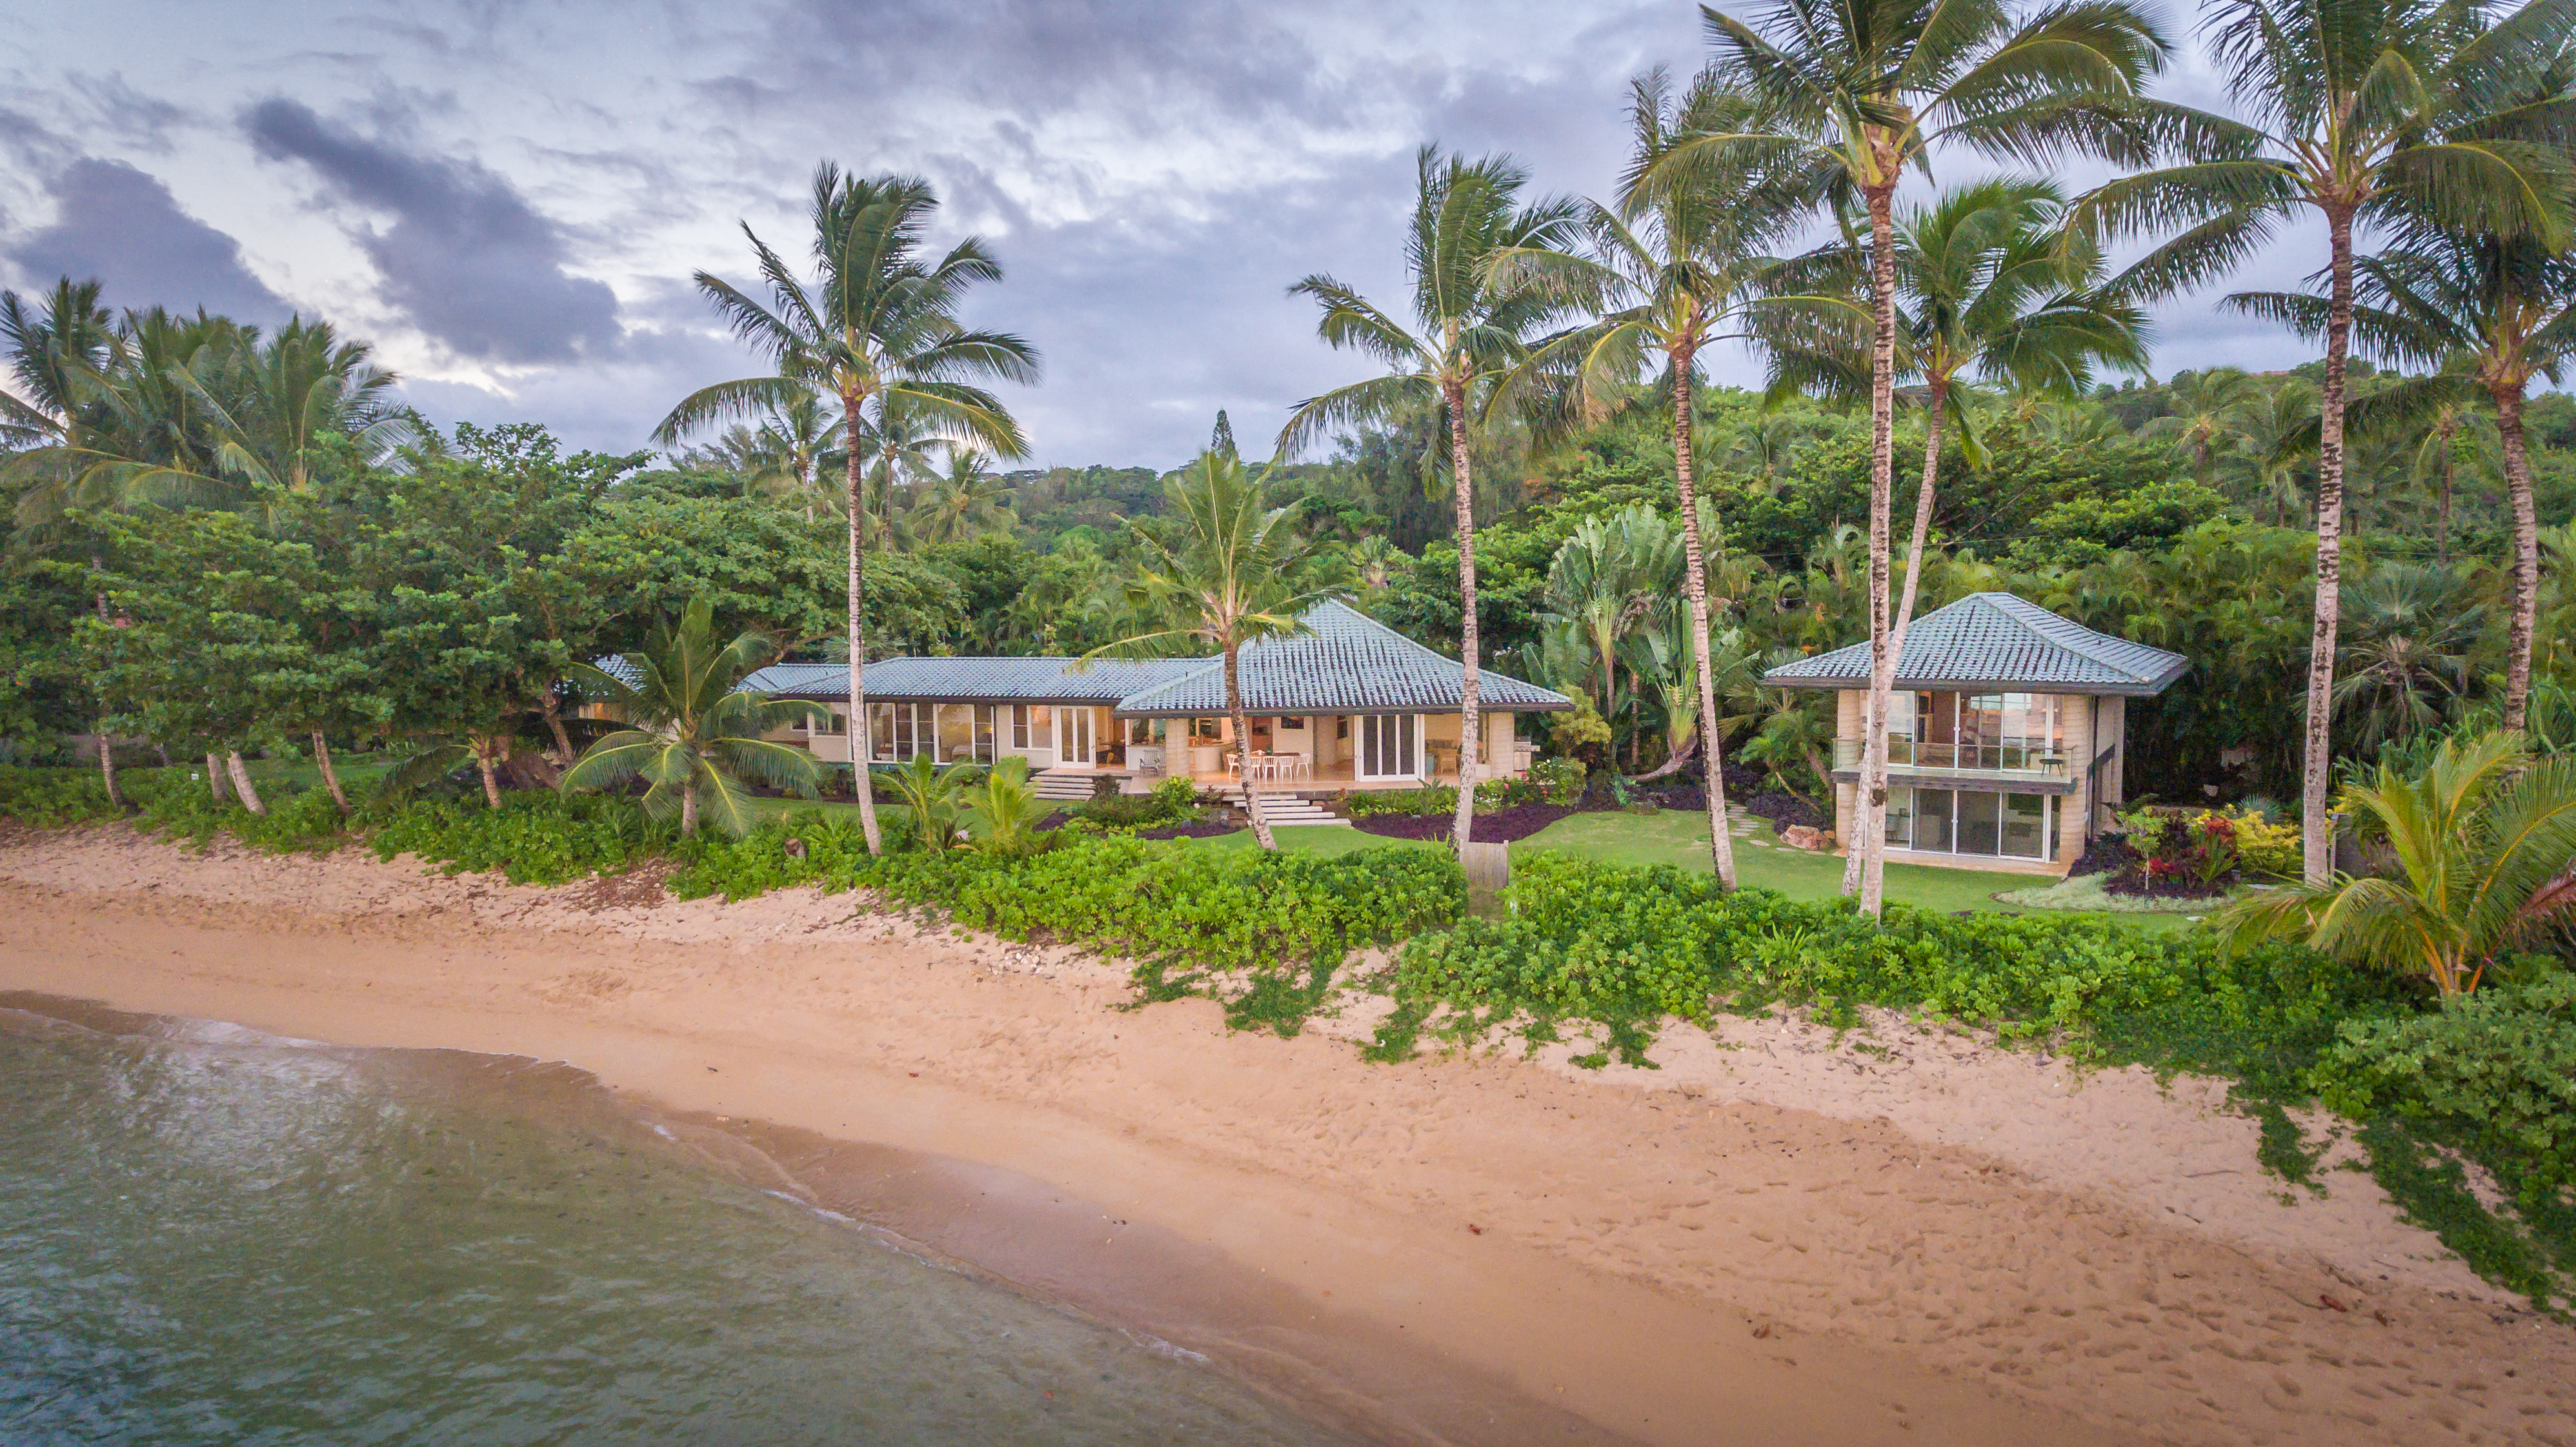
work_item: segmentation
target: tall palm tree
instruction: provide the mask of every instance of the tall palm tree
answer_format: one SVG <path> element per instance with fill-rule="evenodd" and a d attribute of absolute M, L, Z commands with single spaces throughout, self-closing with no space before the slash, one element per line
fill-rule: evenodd
<path fill-rule="evenodd" d="M 328 437 L 339 437 L 369 463 L 385 458 L 418 431 L 419 418 L 397 400 L 398 375 L 374 365 L 369 343 L 341 340 L 328 322 L 305 322 L 299 315 L 264 341 L 246 327 L 227 336 L 231 365 L 217 375 L 189 369 L 175 374 L 208 418 L 214 436 L 214 463 L 224 476 L 248 487 L 309 492 Z"/>
<path fill-rule="evenodd" d="M 2251 503 L 2271 507 L 2276 524 L 2288 527 L 2304 505 L 2303 474 L 2317 462 L 2320 444 L 2319 392 L 2307 382 L 2295 377 L 2284 377 L 2265 389 L 2234 414 L 2233 432 Z"/>
<path fill-rule="evenodd" d="M 2518 734 L 2501 730 L 2469 740 L 2445 739 L 2422 775 L 2410 779 L 2382 764 L 2373 783 L 2347 789 L 2347 797 L 2378 824 L 2392 846 L 2400 871 L 2390 877 L 2338 877 L 2326 883 L 2268 892 L 2226 906 L 2215 921 L 2239 946 L 2270 937 L 2290 937 L 2343 959 L 2426 978 L 2443 997 L 2473 990 L 2496 957 L 2576 910 L 2576 879 L 2568 863 L 2576 853 L 2576 757 L 2533 764 Z"/>
<path fill-rule="evenodd" d="M 788 405 L 799 395 L 822 395 L 838 403 L 849 446 L 846 458 L 849 732 L 863 832 L 872 855 L 883 849 L 867 772 L 874 753 L 863 683 L 865 518 L 860 439 L 888 407 L 916 407 L 1006 457 L 1026 451 L 1020 429 L 1000 400 L 978 383 L 988 379 L 1033 382 L 1040 371 L 1036 350 L 1015 334 L 965 328 L 957 314 L 969 288 L 1001 277 L 1001 267 L 980 238 L 969 237 L 933 261 L 922 248 L 938 203 L 930 184 L 917 176 L 849 177 L 828 161 L 814 173 L 810 210 L 817 280 L 808 284 L 745 224 L 769 298 L 765 302 L 707 271 L 694 280 L 738 338 L 769 357 L 775 374 L 714 384 L 680 401 L 654 435 L 665 446 L 700 426 Z"/>
<path fill-rule="evenodd" d="M 2162 107 L 2139 96 L 2138 88 L 2163 62 L 2167 43 L 2144 13 L 2122 0 L 2055 5 L 2021 18 L 2002 0 L 1771 0 L 1751 25 L 1702 5 L 1720 83 L 1757 97 L 1774 123 L 1757 130 L 1706 132 L 1674 145 L 1642 180 L 1650 186 L 1684 184 L 1693 172 L 1734 163 L 1748 151 L 1809 166 L 1838 206 L 1857 202 L 1869 232 L 1870 360 L 1872 418 L 1870 612 L 1871 676 L 1858 810 L 1863 816 L 1858 893 L 1865 912 L 1881 910 L 1887 763 L 1885 727 L 1895 659 L 1889 645 L 1893 409 L 1897 346 L 1895 195 L 1908 169 L 1924 168 L 1936 146 L 2033 163 L 2068 153 L 2096 154 L 2121 163 L 2147 160 Z"/>
<path fill-rule="evenodd" d="M 1235 457 L 1208 451 L 1166 483 L 1166 528 L 1135 532 L 1143 558 L 1137 589 L 1160 618 L 1156 624 L 1083 655 L 1084 664 L 1098 658 L 1166 656 L 1183 648 L 1215 647 L 1221 652 L 1226 705 L 1232 723 L 1246 810 L 1260 849 L 1277 847 L 1250 780 L 1248 720 L 1240 686 L 1239 651 L 1257 641 L 1303 634 L 1302 613 L 1326 594 L 1301 588 L 1298 578 L 1314 547 L 1294 526 L 1296 507 L 1264 508 L 1262 479 Z"/>
<path fill-rule="evenodd" d="M 2553 249 L 2566 239 L 2571 170 L 2563 146 L 2565 94 L 2543 94 L 2576 25 L 2576 0 L 2534 0 L 2489 27 L 2478 9 L 2446 0 L 2216 0 L 2210 41 L 2241 119 L 2194 112 L 2184 120 L 2194 154 L 2182 162 L 2111 181 L 2091 192 L 2080 208 L 2090 222 L 2115 232 L 2186 226 L 2127 273 L 2140 293 L 2196 285 L 2265 247 L 2286 219 L 2312 210 L 2324 219 L 2328 237 L 2325 351 L 2318 454 L 2316 581 L 2303 767 L 2304 879 L 2321 889 L 2331 875 L 2331 698 L 2340 605 L 2348 358 L 2355 300 L 2356 228 L 2409 216 L 2472 232 L 2537 239 Z"/>
<path fill-rule="evenodd" d="M 935 454 L 954 444 L 957 430 L 930 409 L 902 396 L 890 396 L 881 403 L 856 439 L 856 446 L 863 451 L 867 501 L 875 519 L 872 537 L 891 543 L 894 521 L 902 507 L 936 476 Z"/>
<path fill-rule="evenodd" d="M 1559 197 L 1521 203 L 1528 172 L 1506 155 L 1471 161 L 1426 144 L 1417 154 L 1418 195 L 1405 246 L 1413 284 L 1414 328 L 1327 274 L 1309 275 L 1289 290 L 1319 302 L 1319 335 L 1333 347 L 1359 350 L 1391 371 L 1300 402 L 1278 438 L 1275 454 L 1279 460 L 1344 426 L 1395 419 L 1431 400 L 1445 410 L 1461 596 L 1462 717 L 1458 801 L 1452 845 L 1462 852 L 1469 841 L 1481 731 L 1479 610 L 1476 587 L 1471 430 L 1503 403 L 1512 389 L 1502 384 L 1528 356 L 1533 337 L 1559 305 L 1532 282 L 1497 278 L 1494 262 L 1504 254 L 1563 249 L 1575 238 L 1576 205 Z"/>
<path fill-rule="evenodd" d="M 1909 209 L 1896 224 L 1897 374 L 1922 381 L 1925 440 L 1902 596 L 1891 628 L 1890 651 L 1899 655 L 1917 603 L 1945 428 L 1955 389 L 1970 375 L 2011 388 L 2028 398 L 2072 399 L 2092 387 L 2096 364 L 2144 371 L 2145 313 L 2130 300 L 2100 290 L 2107 270 L 2095 249 L 2059 229 L 2065 198 L 2051 182 L 1994 178 L 1952 187 L 1928 206 Z M 1855 344 L 1870 334 L 1863 256 L 1846 244 L 1805 259 L 1806 278 L 1827 283 L 1817 294 L 1771 298 L 1765 316 L 1796 327 L 1773 341 L 1776 380 L 1857 398 L 1872 382 Z M 1799 335 L 1840 345 L 1799 344 Z"/>
<path fill-rule="evenodd" d="M 745 678 L 777 657 L 777 639 L 757 629 L 719 643 L 713 628 L 711 602 L 703 596 L 693 599 L 678 617 L 657 619 L 643 648 L 620 659 L 633 681 L 590 664 L 572 664 L 571 678 L 627 726 L 595 741 L 559 780 L 564 790 L 610 787 L 640 777 L 649 785 L 642 806 L 656 818 L 677 815 L 683 835 L 695 833 L 703 810 L 727 833 L 741 836 L 759 819 L 757 807 L 740 783 L 744 778 L 791 788 L 809 798 L 815 795 L 817 769 L 810 752 L 761 737 L 820 711 L 803 701 L 775 702 L 739 687 Z"/>
<path fill-rule="evenodd" d="M 1684 136 L 1707 131 L 1743 132 L 1763 124 L 1755 103 L 1703 73 L 1678 100 L 1660 67 L 1632 83 L 1630 186 L 1618 210 L 1592 203 L 1586 207 L 1587 255 L 1544 249 L 1506 252 L 1498 260 L 1498 273 L 1533 276 L 1598 316 L 1534 351 L 1529 366 L 1569 372 L 1583 418 L 1597 421 L 1624 399 L 1643 370 L 1660 366 L 1662 389 L 1670 399 L 1694 686 L 1700 694 L 1697 729 L 1672 736 L 1676 745 L 1694 731 L 1704 743 L 1713 869 L 1723 889 L 1738 882 L 1725 812 L 1716 699 L 1709 648 L 1709 590 L 1697 485 L 1694 406 L 1699 358 L 1706 349 L 1744 335 L 1727 329 L 1776 262 L 1767 250 L 1794 230 L 1812 204 L 1813 171 L 1744 152 L 1697 170 L 1685 185 L 1644 186 L 1656 162 Z"/>
<path fill-rule="evenodd" d="M 2526 393 L 2535 376 L 2557 381 L 2576 350 L 2576 262 L 2530 237 L 2510 239 L 2417 226 L 2406 228 L 2396 248 L 2355 263 L 2357 299 L 2350 309 L 2350 326 L 2366 347 L 2392 360 L 2437 369 L 2383 389 L 2354 404 L 2355 418 L 2393 416 L 2428 422 L 2440 437 L 2446 552 L 2450 445 L 2474 403 L 2492 408 L 2512 516 L 2511 601 L 2503 727 L 2522 729 L 2530 691 L 2540 549 L 2531 468 L 2522 414 Z M 2298 294 L 2254 294 L 2243 303 L 2315 335 L 2331 323 L 2328 299 Z"/>

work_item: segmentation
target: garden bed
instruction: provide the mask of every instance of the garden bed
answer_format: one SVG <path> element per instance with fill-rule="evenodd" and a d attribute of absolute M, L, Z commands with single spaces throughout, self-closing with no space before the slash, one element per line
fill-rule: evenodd
<path fill-rule="evenodd" d="M 1508 843 L 1523 840 L 1577 811 L 1566 806 L 1532 803 L 1475 815 L 1471 827 L 1471 843 Z M 1354 828 L 1381 837 L 1421 840 L 1448 839 L 1454 828 L 1454 815 L 1372 815 L 1353 820 Z"/>
<path fill-rule="evenodd" d="M 1166 840 L 1178 838 L 1211 838 L 1242 832 L 1248 826 L 1238 823 L 1229 823 L 1210 820 L 1201 820 L 1181 824 L 1135 830 L 1135 837 L 1150 840 Z"/>

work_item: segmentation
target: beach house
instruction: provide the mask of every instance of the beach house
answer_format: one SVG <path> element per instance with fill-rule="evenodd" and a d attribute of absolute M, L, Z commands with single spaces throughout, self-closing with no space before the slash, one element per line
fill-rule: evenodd
<path fill-rule="evenodd" d="M 1887 858 L 1908 862 L 2062 875 L 2123 800 L 2123 753 L 2127 701 L 2159 695 L 2188 667 L 2182 655 L 2097 632 L 2005 592 L 1974 594 L 1914 620 L 1904 636 L 1887 723 L 1890 785 L 1886 819 Z M 1861 643 L 1770 669 L 1764 682 L 1776 686 L 1834 691 L 1838 707 L 1832 766 L 1837 841 L 1847 840 L 1857 798 L 1870 660 L 1869 645 Z"/>
<path fill-rule="evenodd" d="M 1094 662 L 1058 657 L 902 657 L 869 662 L 863 670 L 874 762 L 893 765 L 924 754 L 941 763 L 1026 758 L 1043 794 L 1088 794 L 1103 775 L 1133 793 L 1175 777 L 1217 788 L 1236 784 L 1237 761 L 1220 657 Z M 1259 641 L 1240 650 L 1238 668 L 1248 721 L 1253 786 L 1285 792 L 1411 787 L 1456 779 L 1464 673 L 1459 662 L 1413 641 L 1337 600 L 1309 609 L 1302 635 Z M 822 761 L 850 761 L 847 669 L 840 665 L 790 663 L 762 670 L 745 685 L 778 698 L 809 700 L 830 709 L 830 719 L 782 736 L 802 742 Z M 1528 767 L 1531 747 L 1517 739 L 1520 715 L 1569 709 L 1568 697 L 1486 669 L 1480 672 L 1482 776 L 1518 775 Z"/>

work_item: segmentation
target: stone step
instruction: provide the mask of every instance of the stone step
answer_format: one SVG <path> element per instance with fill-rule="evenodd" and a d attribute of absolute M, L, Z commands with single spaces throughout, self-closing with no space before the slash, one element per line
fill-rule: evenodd
<path fill-rule="evenodd" d="M 1272 794 L 1264 791 L 1261 802 L 1262 818 L 1273 827 L 1300 826 L 1334 826 L 1349 827 L 1349 821 L 1335 816 L 1313 801 L 1292 796 Z M 1242 799 L 1241 791 L 1233 791 L 1237 801 Z"/>

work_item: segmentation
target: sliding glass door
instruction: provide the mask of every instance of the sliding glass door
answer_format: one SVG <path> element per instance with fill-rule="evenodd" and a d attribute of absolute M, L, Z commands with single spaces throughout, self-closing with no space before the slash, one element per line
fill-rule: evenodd
<path fill-rule="evenodd" d="M 1356 773 L 1360 779 L 1417 779 L 1421 776 L 1420 757 L 1420 716 L 1409 714 L 1363 716 L 1356 720 L 1360 734 Z"/>
<path fill-rule="evenodd" d="M 1886 841 L 1892 847 L 1921 852 L 2033 859 L 2049 858 L 2050 812 L 2047 795 L 1898 787 L 1890 789 Z"/>

